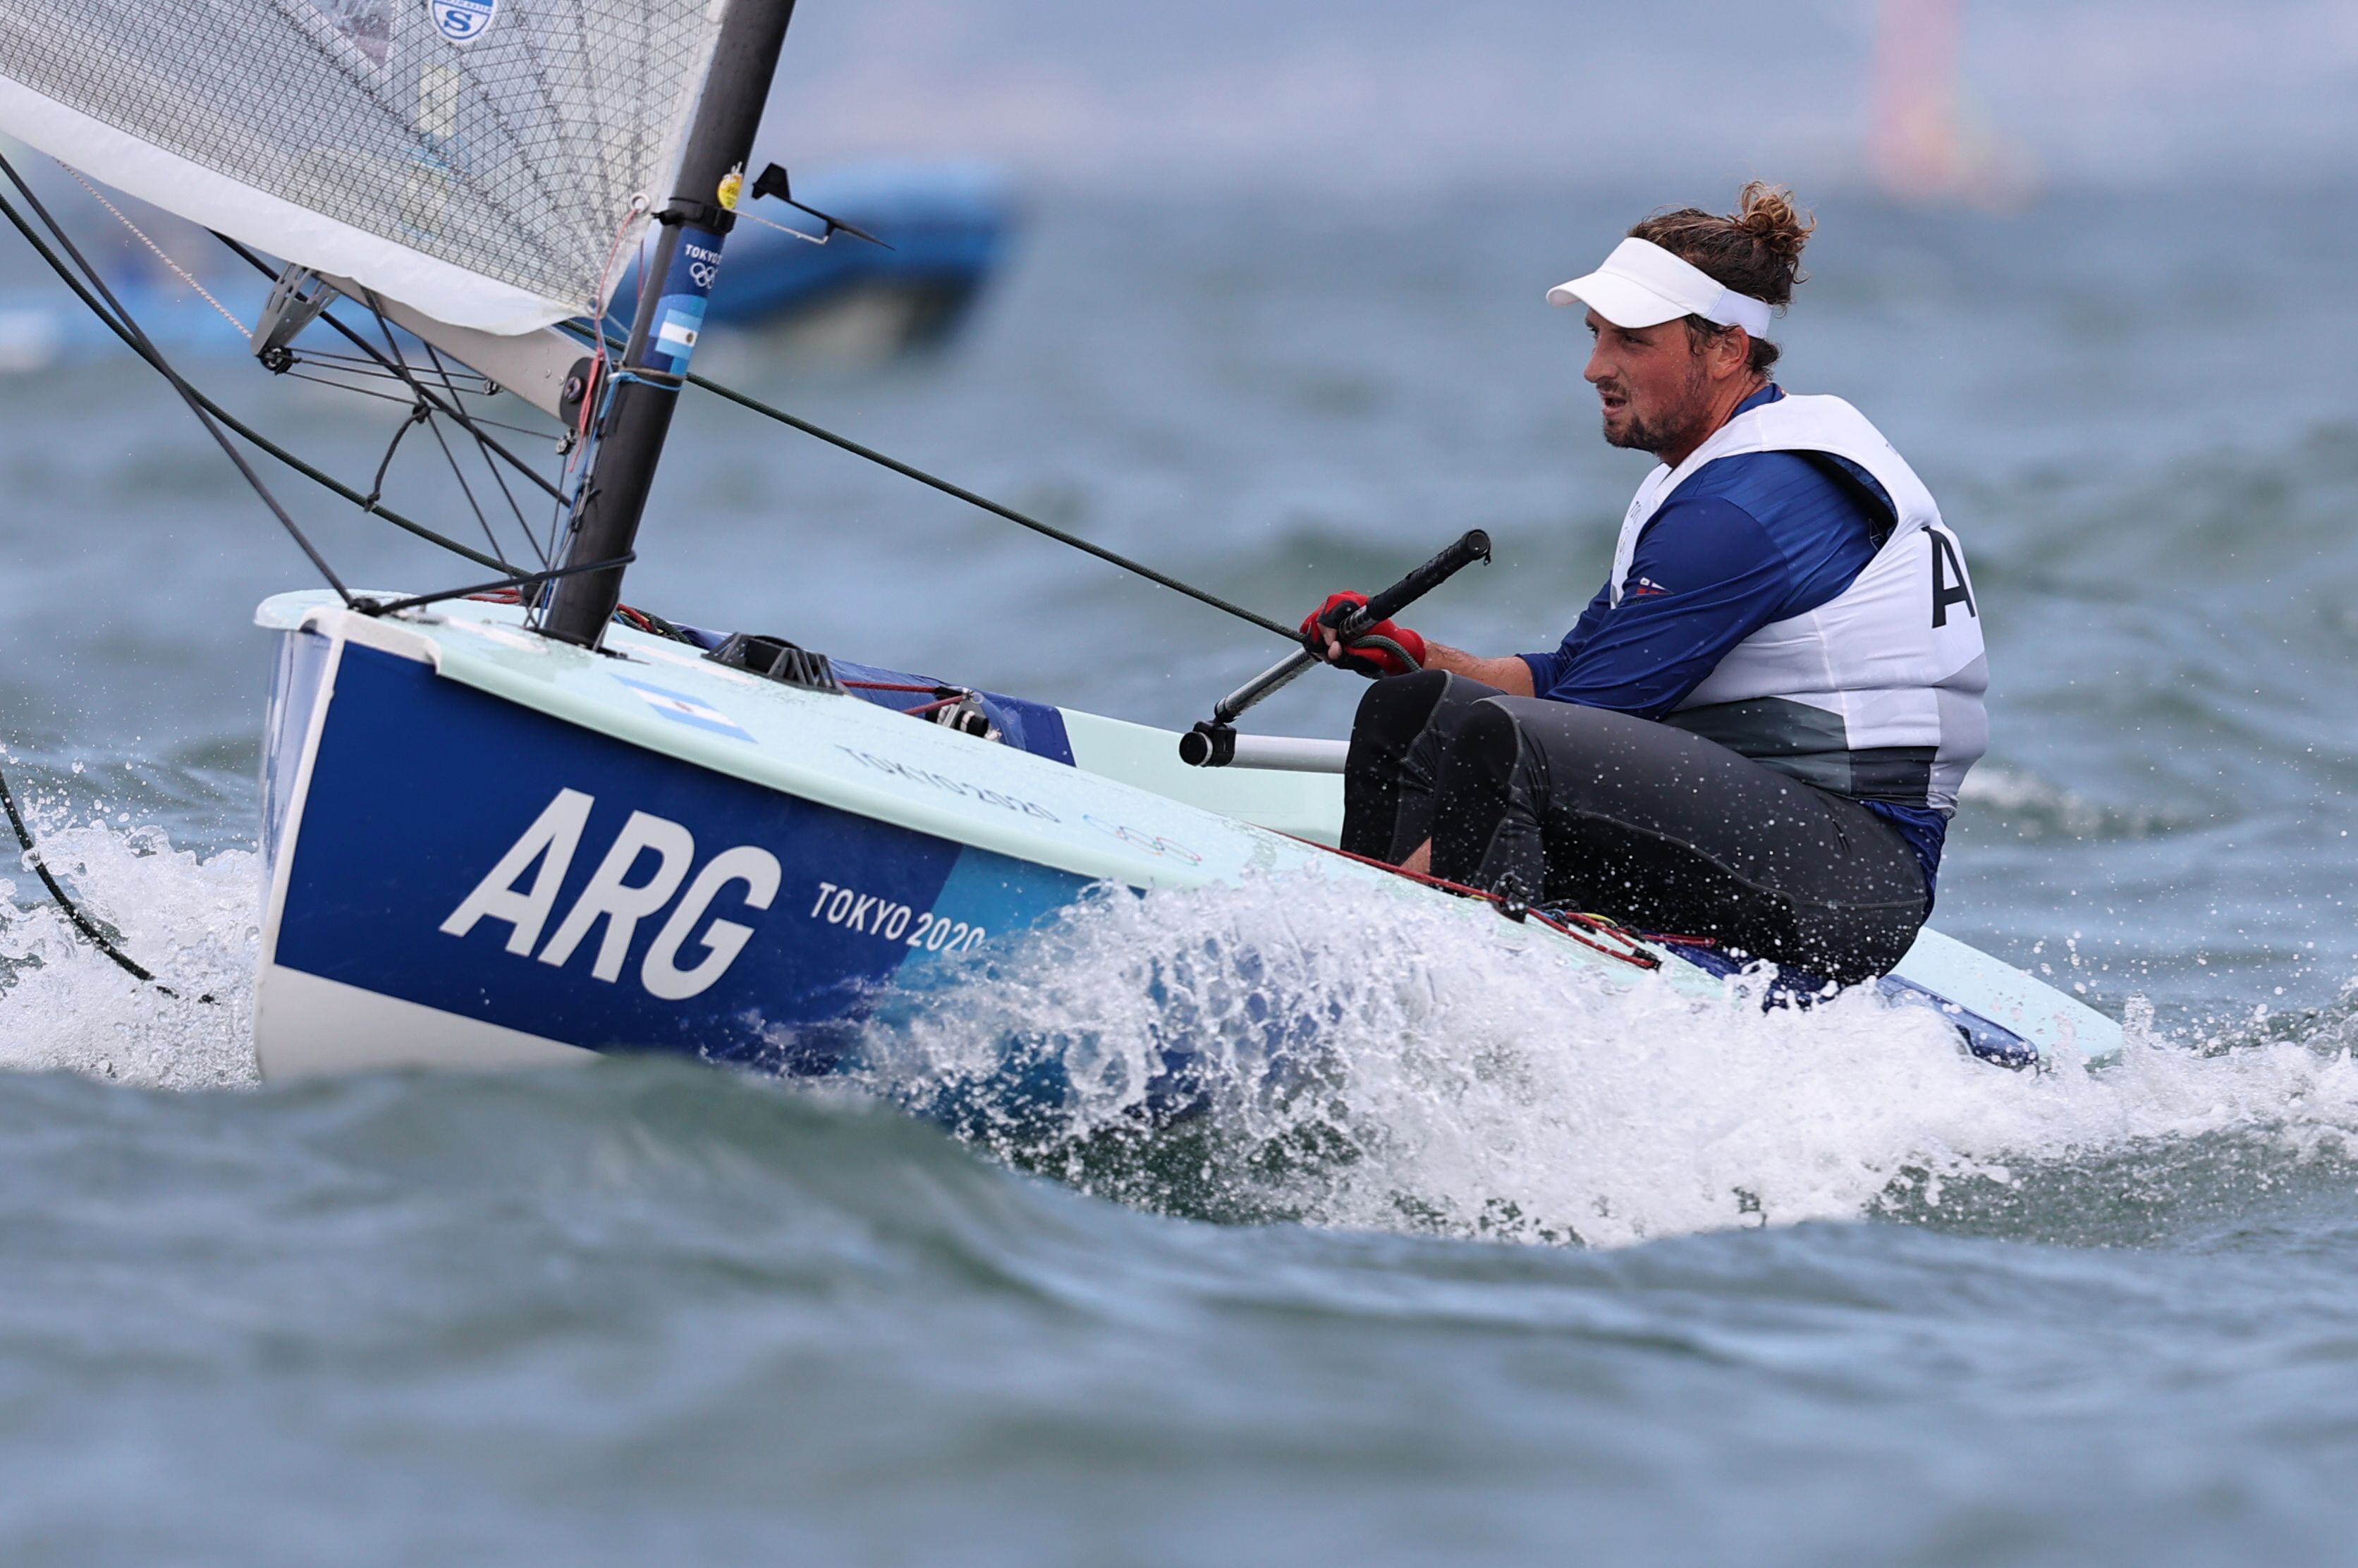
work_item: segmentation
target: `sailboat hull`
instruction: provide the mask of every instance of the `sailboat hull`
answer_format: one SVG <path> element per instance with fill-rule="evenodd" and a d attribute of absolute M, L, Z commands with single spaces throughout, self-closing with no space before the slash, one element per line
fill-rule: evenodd
<path fill-rule="evenodd" d="M 463 604 L 432 619 L 372 620 L 303 594 L 268 602 L 260 619 L 281 634 L 265 767 L 265 837 L 270 885 L 256 1013 L 256 1054 L 267 1077 L 404 1066 L 516 1067 L 614 1051 L 665 1052 L 806 1076 L 857 1067 L 861 1021 L 879 1000 L 1005 943 L 1099 887 L 1202 886 L 1302 871 L 1357 885 L 1368 897 L 1422 900 L 1561 963 L 1566 986 L 1656 984 L 1715 998 L 1720 981 L 1673 955 L 1650 972 L 1531 927 L 1516 927 L 1304 840 L 1332 829 L 1339 804 L 1332 777 L 1181 770 L 1165 733 L 1068 713 L 1070 745 L 1052 760 L 846 697 L 790 687 L 703 660 L 694 650 L 619 631 L 600 655 L 524 633 L 513 607 Z M 2106 1019 L 1989 958 L 1929 933 L 1889 989 L 1943 1008 L 1978 1054 L 2021 1061 L 2061 1044 L 2101 1054 L 2118 1035 Z"/>

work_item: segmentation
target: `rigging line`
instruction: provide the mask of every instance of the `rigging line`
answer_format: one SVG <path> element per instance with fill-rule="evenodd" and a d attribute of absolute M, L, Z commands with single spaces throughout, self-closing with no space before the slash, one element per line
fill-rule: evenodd
<path fill-rule="evenodd" d="M 332 369 L 341 373 L 376 379 L 399 380 L 395 373 L 379 368 L 359 355 L 342 354 L 315 350 L 306 350 L 298 357 L 305 362 Z"/>
<path fill-rule="evenodd" d="M 252 331 L 200 282 L 192 274 L 181 265 L 124 213 L 107 199 L 94 184 L 70 165 L 53 157 L 54 161 L 166 266 L 244 337 L 251 340 Z"/>
<path fill-rule="evenodd" d="M 580 574 L 626 568 L 638 558 L 634 550 L 604 561 L 550 568 L 539 572 L 510 577 L 491 582 L 442 590 L 386 602 L 363 600 L 359 606 L 363 613 L 381 616 L 453 599 L 469 598 L 522 589 Z"/>
<path fill-rule="evenodd" d="M 369 499 L 256 431 L 201 392 L 189 388 L 204 410 L 245 441 L 349 503 L 426 541 L 486 567 L 503 568 L 504 564 L 391 510 L 373 504 Z M 144 360 L 148 357 L 128 330 L 113 316 L 4 197 L 0 197 L 0 216 L 5 216 L 64 284 L 97 319 Z"/>
<path fill-rule="evenodd" d="M 410 429 L 431 419 L 431 409 L 423 403 L 412 404 L 409 415 L 395 430 L 388 444 L 372 481 L 371 490 L 362 502 L 363 514 L 375 514 L 384 481 L 400 445 Z M 485 564 L 507 565 L 503 559 L 497 559 L 495 545 L 495 559 Z"/>
<path fill-rule="evenodd" d="M 562 530 L 566 515 L 566 509 L 563 505 L 553 503 L 550 517 L 548 540 L 545 547 L 535 535 L 535 553 L 541 556 L 545 561 L 552 558 L 554 552 L 559 547 Z"/>
<path fill-rule="evenodd" d="M 586 461 L 592 437 L 594 406 L 603 400 L 595 394 L 604 384 L 608 365 L 608 336 L 602 330 L 593 335 L 593 355 L 568 454 L 567 474 L 570 474 L 577 464 Z M 602 323 L 611 312 L 610 279 L 632 224 L 651 208 L 651 199 L 644 192 L 635 192 L 615 232 L 597 282 L 592 302 L 595 319 Z M 552 530 L 552 548 L 557 547 L 557 535 Z M 644 280 L 641 277 L 636 287 L 643 289 Z"/>
<path fill-rule="evenodd" d="M 430 395 L 411 372 L 391 325 L 372 294 L 368 301 L 389 353 L 419 400 L 417 406 L 422 416 L 416 421 L 427 428 L 436 440 L 493 555 L 501 558 L 504 570 L 514 571 L 497 540 L 491 524 L 467 481 L 449 445 L 431 417 L 432 407 L 426 399 Z"/>
<path fill-rule="evenodd" d="M 528 546 L 545 568 L 551 564 L 546 552 L 543 550 L 514 492 L 510 490 L 498 466 L 485 454 L 483 458 L 488 471 L 509 506 Z"/>
<path fill-rule="evenodd" d="M 436 377 L 456 403 L 462 397 L 438 351 L 431 342 L 421 339 Z"/>
<path fill-rule="evenodd" d="M 301 357 L 311 362 L 333 365 L 348 369 L 352 373 L 390 377 L 393 373 L 373 367 L 371 362 L 360 355 L 311 349 L 304 351 Z M 483 384 L 471 385 L 465 392 L 473 395 L 486 395 L 484 379 L 477 376 L 475 380 Z"/>
<path fill-rule="evenodd" d="M 694 385 L 887 469 L 1257 626 L 1297 645 L 1302 641 L 1298 631 L 1066 531 L 1060 529 L 691 372 L 684 379 Z"/>
<path fill-rule="evenodd" d="M 289 350 L 291 361 L 361 380 L 400 381 L 395 373 L 379 369 L 355 355 L 341 355 L 306 350 L 298 353 Z M 468 388 L 470 395 L 490 395 L 484 388 Z M 415 401 L 406 397 L 403 401 Z"/>
<path fill-rule="evenodd" d="M 1025 514 L 855 441 L 691 373 L 686 378 L 690 383 L 795 429 L 1055 540 L 1271 633 L 1293 644 L 1301 642 L 1298 631 L 1090 541 Z"/>
<path fill-rule="evenodd" d="M 394 335 L 394 327 L 383 310 L 379 296 L 373 290 L 364 289 L 361 303 L 371 312 L 384 335 L 390 359 L 377 353 L 362 336 L 334 319 L 332 309 L 323 310 L 322 316 L 401 378 L 419 398 L 434 404 L 438 410 L 467 428 L 485 452 L 497 454 L 554 498 L 565 500 L 564 492 L 522 459 L 476 428 L 472 415 L 462 406 L 453 387 L 451 402 L 446 403 L 418 381 Z M 433 353 L 432 344 L 427 344 L 429 354 Z"/>
<path fill-rule="evenodd" d="M 289 379 L 303 381 L 367 398 L 388 401 L 407 408 L 418 406 L 416 398 L 331 379 L 330 374 L 348 374 L 393 381 L 399 378 L 359 367 L 357 361 L 349 365 L 338 362 L 340 357 L 305 352 L 295 357 L 296 365 L 323 365 L 330 374 L 308 374 L 293 368 L 278 373 Z M 537 438 L 546 436 L 546 432 L 507 423 L 485 419 L 479 416 L 471 416 L 473 424 Z"/>
<path fill-rule="evenodd" d="M 440 403 L 417 386 L 403 367 L 388 360 L 356 330 L 338 318 L 331 307 L 321 311 L 319 318 L 395 378 L 401 379 L 432 401 Z M 561 503 L 568 499 L 565 492 L 539 473 L 531 464 L 497 442 L 484 438 L 485 446 Z M 279 273 L 243 243 L 217 231 L 209 231 L 224 245 L 262 274 L 275 278 Z M 445 406 L 440 410 L 465 424 L 474 424 L 473 416 L 463 409 Z M 374 312 L 375 307 L 366 300 L 358 302 Z"/>
<path fill-rule="evenodd" d="M 398 405 L 406 409 L 423 406 L 415 398 L 353 385 L 321 375 L 305 374 L 298 371 L 289 370 L 282 373 L 289 379 L 306 382 L 375 400 L 385 401 Z M 309 362 L 306 360 L 297 362 Z"/>
<path fill-rule="evenodd" d="M 190 410 L 316 568 L 349 607 L 354 597 L 222 428 L 206 411 L 197 394 L 153 345 L 97 271 L 87 261 L 16 169 L 4 157 L 0 157 L 0 168 L 114 312 L 127 330 L 134 345 L 175 388 Z"/>
<path fill-rule="evenodd" d="M 466 481 L 455 455 L 430 415 L 423 423 L 434 437 L 493 553 L 501 556 L 504 564 L 504 554 L 498 543 L 488 519 Z"/>
<path fill-rule="evenodd" d="M 470 413 L 465 421 L 471 435 L 481 440 L 479 431 L 483 428 L 500 429 L 539 439 L 548 438 L 548 432 L 486 418 L 479 414 Z M 563 499 L 561 489 L 556 498 Z M 472 394 L 476 395 L 487 395 L 483 394 Z"/>
<path fill-rule="evenodd" d="M 466 479 L 457 458 L 446 438 L 429 416 L 423 422 L 433 436 L 454 478 L 476 519 L 492 553 L 505 562 L 507 558 L 481 506 Z M 396 361 L 406 368 L 406 358 L 394 335 L 391 324 L 378 309 L 375 319 L 384 336 L 387 348 Z M 451 386 L 445 372 L 440 377 L 455 402 L 458 396 L 455 387 Z M 439 372 L 438 357 L 429 342 L 427 347 L 430 358 Z M 411 384 L 424 394 L 423 386 L 412 378 Z M 373 309 L 375 302 L 373 297 L 370 304 Z M 510 564 L 506 569 L 515 570 Z"/>
<path fill-rule="evenodd" d="M 485 438 L 471 425 L 471 419 L 465 427 L 477 442 L 479 456 L 507 504 L 529 546 L 544 567 L 551 564 L 540 548 L 522 511 L 485 444 Z M 462 402 L 461 395 L 438 351 L 430 341 L 425 341 L 426 351 L 437 374 L 455 402 Z M 472 492 L 460 474 L 460 480 L 462 489 L 466 489 L 471 503 Z M 454 474 L 458 472 L 457 460 L 454 455 L 451 460 Z M 493 541 L 494 553 L 504 554 Z M 445 443 L 446 455 L 449 450 Z"/>
<path fill-rule="evenodd" d="M 0 803 L 23 850 L 24 861 L 34 872 L 74 928 L 103 954 L 140 982 L 154 984 L 162 994 L 178 1000 L 180 994 L 168 985 L 157 980 L 153 973 L 126 955 L 82 912 L 54 876 L 38 849 L 4 774 L 0 773 Z M 201 1004 L 216 1004 L 216 999 L 208 992 L 195 998 Z"/>

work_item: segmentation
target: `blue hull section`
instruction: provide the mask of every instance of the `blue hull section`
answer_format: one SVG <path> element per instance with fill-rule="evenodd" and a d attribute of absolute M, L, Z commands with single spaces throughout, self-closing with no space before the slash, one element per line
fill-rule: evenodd
<path fill-rule="evenodd" d="M 595 1050 L 663 1050 L 806 1074 L 841 1067 L 853 1025 L 885 982 L 1034 922 L 1076 898 L 1086 879 L 805 801 L 570 725 L 438 677 L 426 664 L 347 644 L 315 758 L 287 876 L 275 956 L 279 966 L 461 1017 Z"/>

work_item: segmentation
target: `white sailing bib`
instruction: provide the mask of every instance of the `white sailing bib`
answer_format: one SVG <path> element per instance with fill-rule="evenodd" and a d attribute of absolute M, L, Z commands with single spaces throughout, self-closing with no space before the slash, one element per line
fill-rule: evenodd
<path fill-rule="evenodd" d="M 1736 416 L 1676 468 L 1659 467 L 1641 483 L 1620 532 L 1610 586 L 1612 602 L 1619 604 L 1639 535 L 1686 479 L 1717 458 L 1768 451 L 1828 452 L 1857 465 L 1878 481 L 1897 510 L 1893 533 L 1846 589 L 1814 611 L 1762 627 L 1736 645 L 1666 720 L 1806 781 L 1850 795 L 1953 811 L 1962 779 L 1986 749 L 1986 661 L 1978 609 L 1959 545 L 1919 477 L 1864 416 L 1838 396 L 1790 395 Z"/>

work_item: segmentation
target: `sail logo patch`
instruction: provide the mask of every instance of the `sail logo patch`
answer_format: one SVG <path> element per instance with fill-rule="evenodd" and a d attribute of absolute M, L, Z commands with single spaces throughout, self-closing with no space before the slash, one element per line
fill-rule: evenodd
<path fill-rule="evenodd" d="M 454 42 L 463 44 L 472 42 L 487 31 L 494 18 L 499 0 L 427 0 L 428 9 L 438 31 Z"/>

